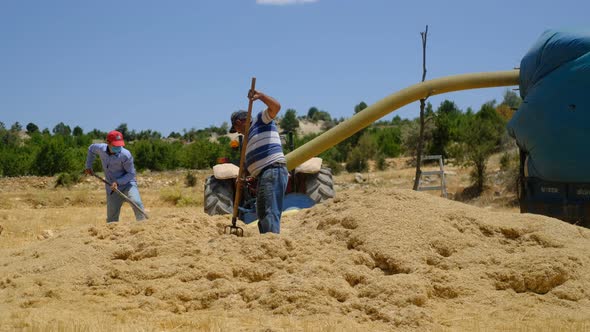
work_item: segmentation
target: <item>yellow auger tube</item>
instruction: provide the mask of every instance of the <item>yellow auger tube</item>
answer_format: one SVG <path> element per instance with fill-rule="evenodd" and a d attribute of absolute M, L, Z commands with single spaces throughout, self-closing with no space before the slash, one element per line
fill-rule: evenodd
<path fill-rule="evenodd" d="M 511 71 L 488 72 L 457 75 L 430 80 L 416 84 L 392 94 L 366 108 L 360 112 L 286 155 L 288 169 L 291 170 L 311 158 L 321 153 L 337 144 L 391 112 L 412 102 L 434 95 L 461 90 L 518 85 L 519 81 L 519 70 L 509 70 Z"/>

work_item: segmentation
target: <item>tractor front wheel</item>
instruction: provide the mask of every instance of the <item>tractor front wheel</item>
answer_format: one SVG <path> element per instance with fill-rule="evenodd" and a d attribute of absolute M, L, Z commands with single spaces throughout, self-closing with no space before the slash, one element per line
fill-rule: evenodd
<path fill-rule="evenodd" d="M 221 180 L 217 179 L 213 176 L 209 176 L 206 181 L 204 192 L 204 209 L 206 213 L 210 215 L 231 214 L 233 213 L 234 183 L 236 179 L 229 179 Z"/>

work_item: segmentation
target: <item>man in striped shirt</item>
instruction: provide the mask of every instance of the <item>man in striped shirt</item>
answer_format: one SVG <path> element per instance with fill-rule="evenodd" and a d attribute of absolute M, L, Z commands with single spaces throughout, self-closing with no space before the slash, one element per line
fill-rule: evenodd
<path fill-rule="evenodd" d="M 256 203 L 259 230 L 261 234 L 269 232 L 280 234 L 280 222 L 283 205 L 284 194 L 287 186 L 288 178 L 288 172 L 286 166 L 286 160 L 282 149 L 280 137 L 274 120 L 280 109 L 280 103 L 273 98 L 259 91 L 251 90 L 248 95 L 249 99 L 261 101 L 268 107 L 251 119 L 246 150 L 245 165 L 250 176 L 255 177 L 258 181 Z M 247 111 L 238 111 L 231 115 L 232 126 L 229 133 L 236 133 L 245 134 L 246 128 Z"/>

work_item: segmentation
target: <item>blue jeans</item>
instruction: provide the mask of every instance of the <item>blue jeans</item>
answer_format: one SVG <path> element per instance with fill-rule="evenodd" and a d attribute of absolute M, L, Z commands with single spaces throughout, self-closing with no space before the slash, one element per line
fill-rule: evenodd
<path fill-rule="evenodd" d="M 113 191 L 111 195 L 107 193 L 107 222 L 115 222 L 119 221 L 120 210 L 122 205 L 125 201 L 120 195 Z M 131 185 L 124 189 L 120 191 L 133 201 L 143 210 L 144 208 L 138 189 L 136 184 L 132 183 Z M 144 215 L 139 211 L 132 206 L 137 222 L 145 219 Z"/>
<path fill-rule="evenodd" d="M 261 234 L 269 232 L 280 234 L 280 221 L 283 208 L 283 204 L 284 194 L 287 188 L 288 174 L 286 167 L 275 167 L 264 170 L 258 177 L 258 184 L 256 204 L 256 208 L 259 222 L 258 227 Z"/>

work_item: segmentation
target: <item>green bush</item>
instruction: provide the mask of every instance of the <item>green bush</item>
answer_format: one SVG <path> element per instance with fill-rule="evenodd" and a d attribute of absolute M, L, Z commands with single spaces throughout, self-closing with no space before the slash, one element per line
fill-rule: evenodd
<path fill-rule="evenodd" d="M 60 173 L 57 177 L 55 185 L 56 189 L 58 187 L 64 187 L 69 188 L 76 184 L 80 181 L 81 177 L 81 173 L 70 172 L 72 173 Z"/>
<path fill-rule="evenodd" d="M 186 173 L 185 182 L 186 186 L 191 187 L 195 187 L 197 183 L 197 177 L 190 171 Z"/>
<path fill-rule="evenodd" d="M 147 140 L 140 140 L 135 142 L 128 147 L 134 156 L 135 166 L 139 171 L 147 169 L 154 171 L 160 171 L 173 169 L 179 166 L 178 158 L 177 157 L 181 147 L 181 145 L 174 143 L 170 143 L 157 139 L 149 139 Z"/>
<path fill-rule="evenodd" d="M 350 153 L 347 161 L 345 167 L 347 171 L 351 173 L 354 172 L 362 172 L 368 170 L 368 164 L 363 151 L 359 147 L 355 147 Z"/>
<path fill-rule="evenodd" d="M 14 177 L 19 176 L 26 175 L 30 174 L 30 168 L 32 156 L 32 152 L 30 150 L 21 148 L 19 149 L 14 149 L 11 148 L 7 149 L 0 149 L 0 176 Z"/>
<path fill-rule="evenodd" d="M 501 117 L 496 112 L 491 103 L 483 105 L 479 112 L 472 116 L 467 118 L 463 132 L 462 140 L 464 145 L 463 156 L 465 159 L 464 165 L 473 167 L 471 177 L 476 193 L 481 193 L 486 185 L 487 175 L 486 168 L 488 159 L 493 153 L 497 151 L 500 145 L 502 135 L 505 131 L 505 124 Z"/>
<path fill-rule="evenodd" d="M 401 147 L 401 131 L 399 127 L 387 127 L 383 128 L 377 128 L 370 133 L 376 143 L 379 154 L 385 157 L 396 157 L 400 155 L 402 150 Z"/>
<path fill-rule="evenodd" d="M 190 144 L 184 146 L 182 150 L 182 166 L 189 169 L 209 169 L 217 163 L 217 158 L 221 156 L 230 156 L 230 148 L 228 145 L 222 146 L 218 143 L 207 140 L 198 140 Z"/>
<path fill-rule="evenodd" d="M 324 159 L 323 162 L 327 167 L 331 169 L 333 175 L 337 175 L 341 173 L 343 170 L 344 169 L 342 165 L 338 162 L 332 159 Z"/>
<path fill-rule="evenodd" d="M 83 160 L 79 160 L 75 149 L 66 145 L 64 137 L 60 135 L 56 135 L 43 142 L 33 162 L 32 167 L 34 174 L 44 176 L 52 176 L 58 173 L 65 172 L 72 172 L 83 167 Z"/>

